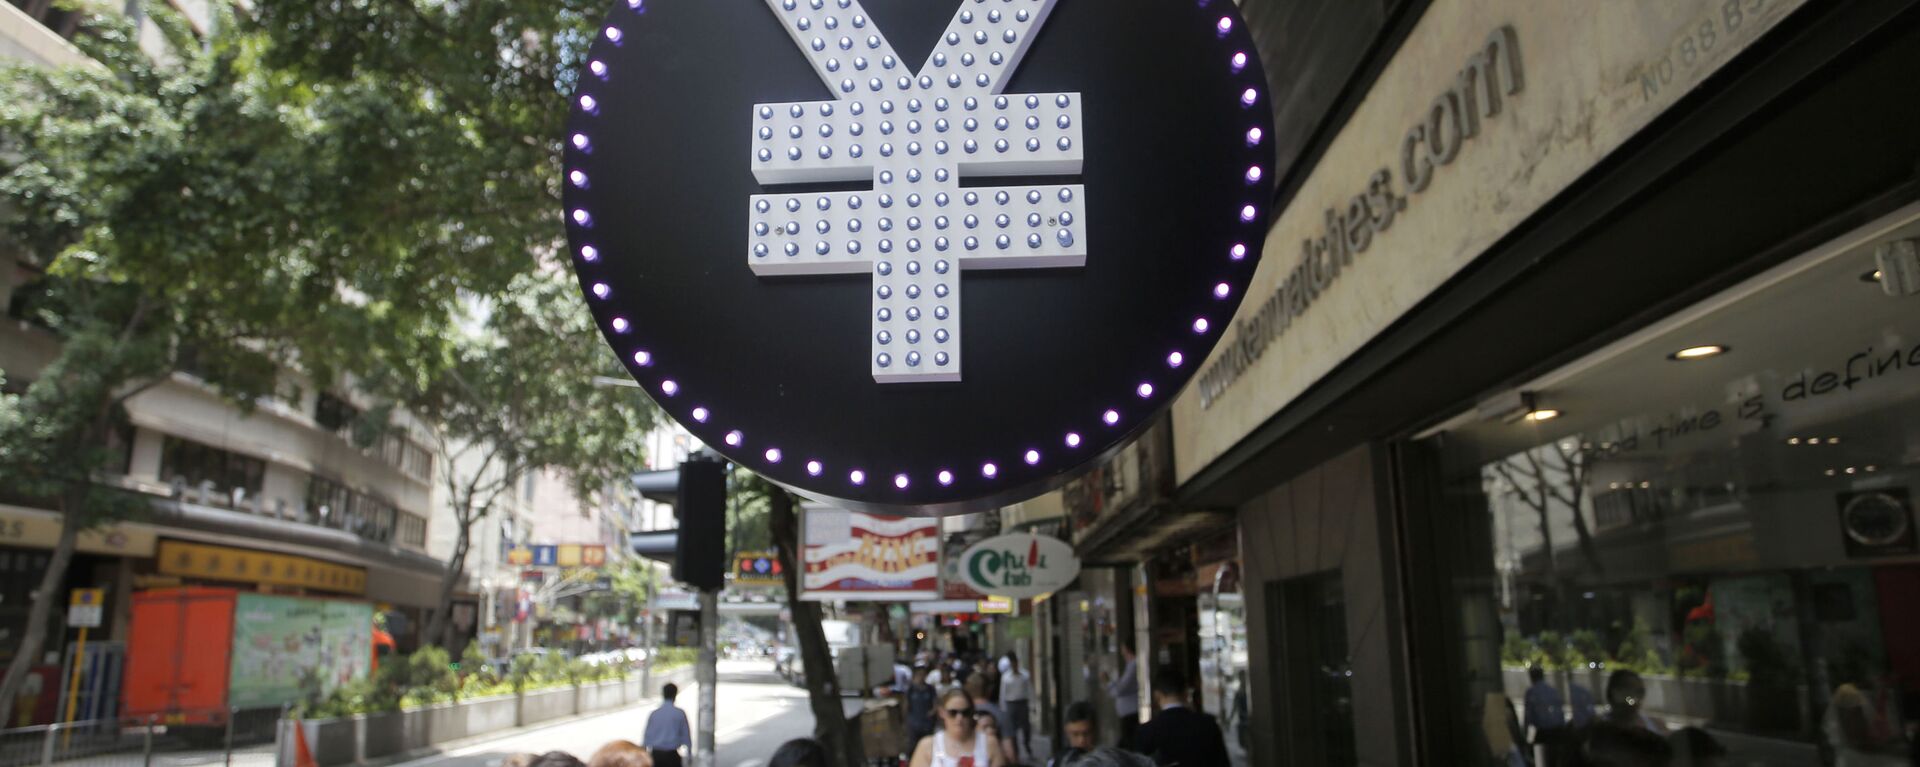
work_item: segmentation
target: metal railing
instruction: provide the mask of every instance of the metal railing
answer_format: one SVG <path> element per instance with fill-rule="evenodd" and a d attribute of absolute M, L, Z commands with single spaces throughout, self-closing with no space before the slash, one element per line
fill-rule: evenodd
<path fill-rule="evenodd" d="M 255 712 L 232 711 L 216 718 L 224 724 L 204 726 L 169 726 L 157 715 L 134 718 L 101 719 L 0 730 L 0 767 L 152 767 L 158 759 L 167 767 L 196 767 L 210 765 L 260 767 L 273 764 L 273 724 L 278 711 L 259 712 L 265 716 L 249 716 Z"/>

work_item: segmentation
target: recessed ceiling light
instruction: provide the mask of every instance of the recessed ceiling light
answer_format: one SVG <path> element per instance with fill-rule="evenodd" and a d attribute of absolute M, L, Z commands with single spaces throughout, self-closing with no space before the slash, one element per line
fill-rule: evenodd
<path fill-rule="evenodd" d="M 1669 355 L 1670 359 L 1682 361 L 1697 360 L 1717 356 L 1725 353 L 1730 349 L 1723 345 L 1713 344 L 1688 347 L 1679 350 Z"/>
<path fill-rule="evenodd" d="M 1811 445 L 1818 445 L 1822 443 L 1821 438 L 1814 437 L 1807 440 L 1807 443 Z"/>
<path fill-rule="evenodd" d="M 1828 469 L 1824 471 L 1826 476 L 1835 476 L 1838 472 L 1834 469 Z"/>
<path fill-rule="evenodd" d="M 1540 409 L 1529 412 L 1524 416 L 1528 420 L 1538 422 L 1552 419 L 1561 415 L 1561 411 L 1550 409 Z"/>
<path fill-rule="evenodd" d="M 1860 278 L 1862 282 L 1879 282 L 1882 278 L 1882 270 L 1875 269 L 1862 274 Z"/>
<path fill-rule="evenodd" d="M 1830 445 L 1839 444 L 1841 439 L 1837 437 L 1829 437 L 1826 442 Z"/>
<path fill-rule="evenodd" d="M 1792 445 L 1799 445 L 1801 441 L 1799 437 L 1791 437 L 1786 440 L 1787 444 Z"/>

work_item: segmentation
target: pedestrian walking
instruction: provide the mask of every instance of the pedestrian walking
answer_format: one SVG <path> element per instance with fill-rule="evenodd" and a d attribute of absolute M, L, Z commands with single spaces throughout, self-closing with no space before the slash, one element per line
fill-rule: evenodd
<path fill-rule="evenodd" d="M 1006 669 L 1001 678 L 999 694 L 1001 707 L 1007 712 L 1011 729 L 1004 734 L 1016 744 L 1015 760 L 1019 762 L 1023 750 L 1027 759 L 1034 756 L 1031 745 L 1031 718 L 1030 704 L 1033 691 L 1031 677 L 1021 668 L 1016 653 L 1008 652 L 1003 659 Z"/>
<path fill-rule="evenodd" d="M 1118 677 L 1108 680 L 1106 672 L 1102 672 L 1108 695 L 1113 699 L 1119 728 L 1119 747 L 1132 748 L 1132 742 L 1139 725 L 1139 707 L 1136 651 L 1132 640 L 1122 640 L 1120 648 L 1124 666 Z"/>
<path fill-rule="evenodd" d="M 649 752 L 656 767 L 682 767 L 683 761 L 680 749 L 685 748 L 691 755 L 692 743 L 689 724 L 685 712 L 674 705 L 679 690 L 676 684 L 668 683 L 662 689 L 663 704 L 649 716 L 644 733 L 643 745 Z"/>
<path fill-rule="evenodd" d="M 910 684 L 905 692 L 906 702 L 906 722 L 910 742 L 916 743 L 923 738 L 932 734 L 937 725 L 935 709 L 939 692 L 935 686 L 929 683 L 929 668 L 923 664 L 914 667 Z"/>
<path fill-rule="evenodd" d="M 1156 669 L 1153 678 L 1154 717 L 1139 727 L 1132 750 L 1151 756 L 1157 765 L 1185 767 L 1229 767 L 1230 763 L 1223 734 L 1216 720 L 1210 715 L 1191 709 L 1188 705 L 1187 678 L 1178 668 L 1170 665 Z"/>
<path fill-rule="evenodd" d="M 943 727 L 918 743 L 909 762 L 909 767 L 1006 767 L 1007 762 L 1002 751 L 991 743 L 989 737 L 979 732 L 976 717 L 979 712 L 973 706 L 968 695 L 964 691 L 950 690 L 941 696 L 938 705 Z"/>
<path fill-rule="evenodd" d="M 1093 706 L 1085 701 L 1076 701 L 1067 708 L 1063 728 L 1066 741 L 1065 748 L 1059 749 L 1053 758 L 1047 763 L 1048 767 L 1065 767 L 1076 759 L 1094 750 L 1096 746 L 1095 713 Z"/>

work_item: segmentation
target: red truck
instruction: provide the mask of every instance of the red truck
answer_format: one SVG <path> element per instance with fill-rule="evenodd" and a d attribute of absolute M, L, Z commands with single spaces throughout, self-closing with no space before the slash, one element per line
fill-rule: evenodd
<path fill-rule="evenodd" d="M 368 674 L 377 665 L 380 649 L 392 650 L 392 639 L 374 627 L 372 606 L 364 602 L 269 595 L 223 588 L 185 587 L 135 592 L 122 690 L 124 715 L 143 721 L 151 717 L 170 725 L 224 725 L 229 713 L 265 709 L 277 710 L 316 690 L 323 693 Z"/>

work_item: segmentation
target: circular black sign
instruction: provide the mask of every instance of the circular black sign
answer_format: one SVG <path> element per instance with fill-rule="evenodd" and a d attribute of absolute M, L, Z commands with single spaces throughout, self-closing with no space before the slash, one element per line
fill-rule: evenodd
<path fill-rule="evenodd" d="M 665 411 L 728 458 L 819 500 L 855 509 L 913 514 L 956 514 L 1017 502 L 1049 490 L 1120 447 L 1168 405 L 1221 337 L 1257 264 L 1272 196 L 1271 110 L 1260 65 L 1233 3 L 1220 0 L 620 0 L 595 39 L 581 77 L 568 137 L 566 211 L 571 250 L 586 297 L 608 341 Z"/>

